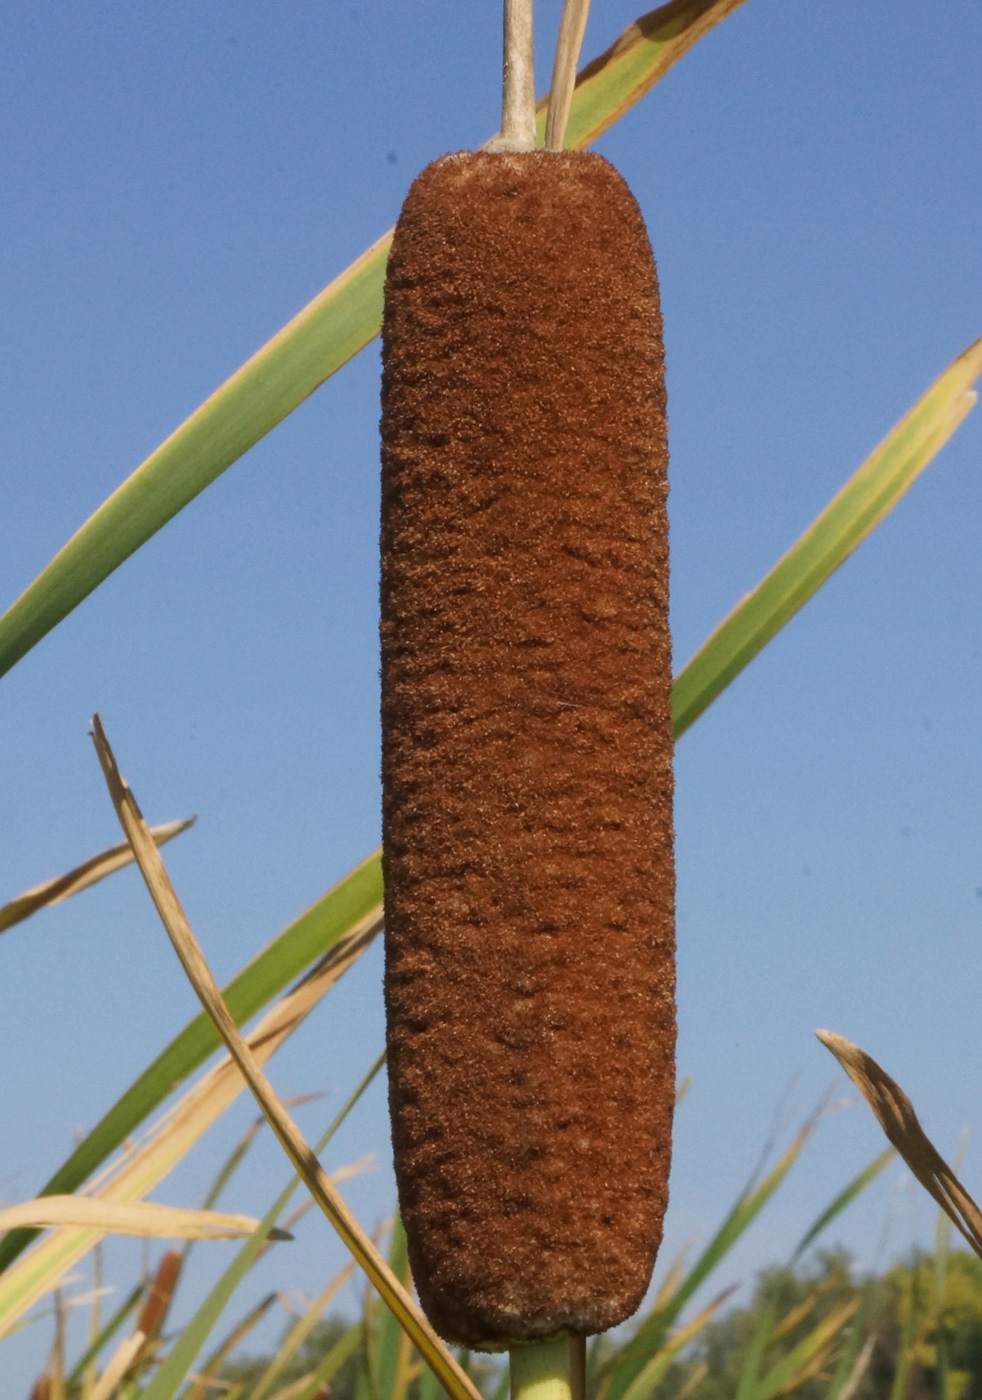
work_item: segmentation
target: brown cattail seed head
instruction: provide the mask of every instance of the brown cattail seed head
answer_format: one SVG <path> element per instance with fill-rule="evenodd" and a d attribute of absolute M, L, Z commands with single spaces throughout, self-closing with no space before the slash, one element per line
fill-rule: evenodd
<path fill-rule="evenodd" d="M 389 257 L 383 337 L 382 674 L 384 856 L 390 1101 L 397 1178 L 415 1282 L 428 1316 L 447 1339 L 469 1345 L 498 1344 L 607 1329 L 633 1313 L 648 1286 L 666 1206 L 674 1084 L 673 855 L 664 368 L 656 273 L 640 213 L 622 178 L 598 155 L 463 153 L 434 162 L 411 187 Z"/>

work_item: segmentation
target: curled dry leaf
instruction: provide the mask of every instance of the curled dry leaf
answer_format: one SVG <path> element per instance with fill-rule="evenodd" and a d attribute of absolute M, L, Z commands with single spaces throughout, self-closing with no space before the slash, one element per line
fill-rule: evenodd
<path fill-rule="evenodd" d="M 71 1195 L 64 1196 L 50 1195 L 0 1210 L 0 1231 L 22 1227 L 40 1228 L 69 1225 L 96 1228 L 103 1232 L 149 1238 L 224 1239 L 240 1238 L 252 1234 L 259 1224 L 257 1219 L 241 1215 L 172 1207 L 146 1202 L 115 1202 Z M 292 1238 L 284 1232 L 270 1232 L 273 1238 Z"/>
<path fill-rule="evenodd" d="M 816 1036 L 837 1059 L 867 1102 L 892 1146 L 898 1151 L 916 1178 L 952 1221 L 976 1253 L 982 1258 L 982 1212 L 926 1135 L 917 1118 L 911 1101 L 897 1083 L 865 1052 L 846 1038 L 825 1030 L 817 1030 Z"/>
<path fill-rule="evenodd" d="M 133 854 L 128 842 L 124 842 L 103 851 L 66 873 L 31 889 L 0 908 L 0 933 L 29 917 L 41 909 L 60 902 L 100 881 L 133 861 Z M 197 816 L 163 824 L 149 829 L 155 844 L 159 847 L 195 824 Z"/>

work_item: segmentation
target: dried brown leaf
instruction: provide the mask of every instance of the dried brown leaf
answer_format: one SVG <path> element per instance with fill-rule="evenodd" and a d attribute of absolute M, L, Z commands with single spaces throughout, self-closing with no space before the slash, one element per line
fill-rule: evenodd
<path fill-rule="evenodd" d="M 18 1228 L 45 1228 L 53 1226 L 78 1226 L 98 1229 L 102 1232 L 148 1238 L 229 1239 L 247 1237 L 259 1226 L 259 1220 L 247 1216 L 173 1207 L 144 1202 L 122 1203 L 71 1195 L 49 1195 L 0 1210 L 0 1231 Z"/>
<path fill-rule="evenodd" d="M 181 1400 L 206 1400 L 210 1390 L 216 1389 L 215 1380 L 218 1371 L 230 1355 L 262 1320 L 273 1304 L 279 1300 L 279 1294 L 275 1290 L 264 1297 L 241 1319 L 234 1325 L 204 1366 L 193 1378 L 193 1385 L 183 1392 Z"/>
<path fill-rule="evenodd" d="M 108 1400 L 138 1357 L 147 1340 L 146 1335 L 138 1330 L 119 1344 L 110 1361 L 89 1394 L 88 1400 Z"/>
<path fill-rule="evenodd" d="M 343 1285 L 348 1282 L 355 1268 L 353 1261 L 334 1277 L 321 1293 L 311 1302 L 293 1324 L 278 1350 L 250 1393 L 250 1400 L 264 1400 L 317 1323 L 325 1309 Z"/>
<path fill-rule="evenodd" d="M 133 861 L 133 854 L 128 842 L 124 842 L 101 852 L 65 874 L 47 881 L 27 891 L 0 908 L 0 934 L 42 909 L 60 902 L 100 881 Z M 150 829 L 154 842 L 160 846 L 194 825 L 198 817 L 193 816 L 188 819 L 166 823 Z"/>
<path fill-rule="evenodd" d="M 580 51 L 588 17 L 590 0 L 565 0 L 561 17 L 555 55 L 552 80 L 548 101 L 547 119 L 544 144 L 546 149 L 556 151 L 563 149 L 567 124 L 573 96 Z"/>
<path fill-rule="evenodd" d="M 94 717 L 92 735 L 111 799 L 168 936 L 195 991 L 293 1165 L 331 1224 L 447 1391 L 456 1400 L 483 1400 L 481 1393 L 441 1341 L 432 1326 L 362 1228 L 282 1104 L 231 1015 L 184 912 L 132 792 L 121 775 L 98 715 Z"/>
<path fill-rule="evenodd" d="M 817 1030 L 816 1036 L 837 1059 L 865 1099 L 881 1126 L 889 1142 L 900 1154 L 915 1177 L 951 1220 L 976 1253 L 982 1258 L 982 1212 L 926 1135 L 918 1120 L 910 1099 L 872 1057 L 846 1038 L 825 1030 Z"/>
<path fill-rule="evenodd" d="M 147 1195 L 179 1162 L 246 1087 L 232 1058 L 226 1055 L 149 1128 L 142 1138 L 106 1167 L 85 1189 L 85 1194 L 107 1200 L 137 1200 Z M 297 1028 L 340 977 L 366 949 L 382 927 L 382 910 L 380 905 L 365 916 L 266 1012 L 247 1039 L 257 1059 L 263 1064 Z M 30 1307 L 55 1286 L 60 1278 L 98 1242 L 100 1235 L 89 1228 L 63 1227 L 46 1235 L 0 1277 L 0 1337 L 7 1334 Z"/>

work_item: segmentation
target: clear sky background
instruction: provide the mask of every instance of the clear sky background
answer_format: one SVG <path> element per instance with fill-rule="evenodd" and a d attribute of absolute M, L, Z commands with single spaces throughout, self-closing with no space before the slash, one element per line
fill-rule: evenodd
<path fill-rule="evenodd" d="M 11 0 L 0 9 L 0 261 L 0 605 L 7 606 L 106 495 L 216 386 L 393 221 L 413 174 L 442 151 L 480 144 L 498 125 L 500 19 L 497 1 L 396 0 L 37 5 Z M 711 1233 L 755 1164 L 775 1117 L 809 1109 L 837 1071 L 811 1032 L 824 1025 L 859 1041 L 907 1088 L 941 1151 L 953 1155 L 966 1128 L 965 1183 L 982 1186 L 982 578 L 982 412 L 978 409 L 891 517 L 680 742 L 677 758 L 680 1073 L 694 1076 L 678 1125 L 665 1254 Z M 658 259 L 665 319 L 672 454 L 673 624 L 677 667 L 782 553 L 928 383 L 982 330 L 982 9 L 975 0 L 857 5 L 853 0 L 747 0 L 599 143 L 638 196 Z M 86 730 L 96 708 L 150 820 L 201 813 L 197 828 L 167 850 L 172 875 L 217 976 L 225 980 L 379 841 L 379 740 L 377 711 L 378 355 L 374 344 L 221 478 L 0 682 L 0 902 L 120 838 Z M 130 870 L 0 939 L 0 1199 L 27 1199 L 197 1007 L 138 879 Z M 314 1137 L 382 1044 L 379 950 L 366 957 L 271 1066 L 281 1092 L 332 1091 L 301 1118 Z M 780 1195 L 727 1267 L 727 1282 L 788 1254 L 820 1208 L 883 1144 L 866 1107 L 854 1104 L 825 1123 Z M 929 1238 L 933 1212 L 894 1168 L 831 1232 L 869 1268 Z M 378 1169 L 346 1190 L 366 1225 L 385 1217 L 393 1199 L 383 1088 L 377 1087 L 330 1154 L 329 1166 L 376 1150 Z M 317 1289 L 341 1258 L 325 1224 L 308 1219 L 296 1243 L 275 1250 L 249 1286 Z M 190 1205 L 253 1110 L 245 1101 L 155 1198 Z M 0 1400 L 26 1395 L 50 1339 L 47 1323 L 3 1345 Z M 272 1145 L 259 1148 L 228 1198 L 229 1209 L 260 1211 L 288 1172 Z M 637 0 L 595 0 L 583 53 L 602 50 L 638 13 Z M 538 0 L 540 91 L 547 83 L 560 0 Z M 189 1299 L 228 1257 L 228 1245 L 200 1246 Z M 137 1254 L 123 1245 L 108 1257 L 121 1286 Z"/>

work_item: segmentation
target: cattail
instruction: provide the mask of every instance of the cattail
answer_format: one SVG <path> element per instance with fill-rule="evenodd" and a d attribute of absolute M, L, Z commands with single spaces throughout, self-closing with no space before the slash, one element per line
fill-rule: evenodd
<path fill-rule="evenodd" d="M 478 1347 L 605 1331 L 636 1309 L 649 1283 L 666 1207 L 674 1085 L 674 906 L 664 368 L 655 267 L 639 210 L 623 179 L 597 154 L 484 152 L 444 156 L 413 183 L 397 226 L 388 268 L 383 336 L 382 635 L 383 821 L 389 1079 L 396 1173 L 414 1280 L 427 1315 L 447 1340 Z"/>

